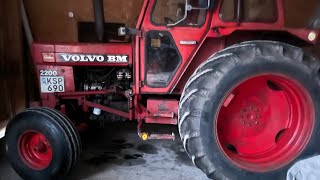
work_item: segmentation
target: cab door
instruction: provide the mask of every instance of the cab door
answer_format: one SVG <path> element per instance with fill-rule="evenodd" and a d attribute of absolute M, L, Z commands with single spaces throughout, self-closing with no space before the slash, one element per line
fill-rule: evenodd
<path fill-rule="evenodd" d="M 210 5 L 210 0 L 150 0 L 150 2 L 142 26 L 143 38 L 141 38 L 141 47 L 140 51 L 141 57 L 140 65 L 141 69 L 141 89 L 142 93 L 168 94 L 172 89 L 184 71 L 191 60 L 194 52 L 201 43 L 205 36 L 207 31 L 209 31 L 210 13 L 209 9 Z"/>

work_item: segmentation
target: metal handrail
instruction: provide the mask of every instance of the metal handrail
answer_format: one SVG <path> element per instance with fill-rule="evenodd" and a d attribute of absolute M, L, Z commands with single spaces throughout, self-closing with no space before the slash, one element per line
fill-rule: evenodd
<path fill-rule="evenodd" d="M 184 17 L 176 22 L 171 24 L 167 24 L 168 27 L 172 27 L 177 25 L 181 23 L 182 22 L 187 19 L 188 13 L 188 11 L 195 10 L 205 10 L 209 9 L 211 4 L 211 0 L 208 0 L 208 4 L 207 7 L 203 8 L 199 7 L 192 7 L 192 6 L 188 4 L 188 0 L 186 0 L 185 3 L 185 10 Z"/>

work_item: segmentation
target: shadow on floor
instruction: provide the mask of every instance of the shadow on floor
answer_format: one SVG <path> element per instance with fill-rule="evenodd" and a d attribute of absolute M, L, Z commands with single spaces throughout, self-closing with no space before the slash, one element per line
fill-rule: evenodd
<path fill-rule="evenodd" d="M 81 134 L 82 143 L 83 149 L 80 160 L 75 168 L 68 177 L 68 179 L 95 179 L 116 180 L 139 179 L 148 180 L 167 179 L 171 180 L 188 179 L 193 180 L 206 179 L 205 175 L 193 165 L 191 161 L 185 152 L 178 136 L 175 141 L 169 140 L 155 140 L 143 141 L 136 135 L 136 123 L 115 123 L 111 124 L 107 124 L 105 128 L 101 129 L 95 129 Z M 0 179 L 10 180 L 19 178 L 4 158 L 4 144 L 0 142 Z M 169 132 L 173 131 L 177 135 L 176 126 L 158 126 L 148 127 L 147 131 L 160 131 Z"/>

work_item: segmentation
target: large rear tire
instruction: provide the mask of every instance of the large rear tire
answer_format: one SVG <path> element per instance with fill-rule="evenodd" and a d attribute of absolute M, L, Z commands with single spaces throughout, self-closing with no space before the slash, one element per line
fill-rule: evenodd
<path fill-rule="evenodd" d="M 201 65 L 191 77 L 186 85 L 180 101 L 179 114 L 179 129 L 181 138 L 186 151 L 195 165 L 203 171 L 210 178 L 219 180 L 224 179 L 285 179 L 287 171 L 293 164 L 299 160 L 313 156 L 320 153 L 319 139 L 320 135 L 320 121 L 319 117 L 320 107 L 320 86 L 319 73 L 320 65 L 317 60 L 304 54 L 302 50 L 284 43 L 265 41 L 244 43 L 230 47 L 214 55 Z"/>
<path fill-rule="evenodd" d="M 81 148 L 80 138 L 79 135 L 71 121 L 61 113 L 55 110 L 47 108 L 31 108 L 19 114 L 12 120 L 8 124 L 6 132 L 6 145 L 7 157 L 15 171 L 24 179 L 63 179 L 74 167 L 80 154 Z"/>

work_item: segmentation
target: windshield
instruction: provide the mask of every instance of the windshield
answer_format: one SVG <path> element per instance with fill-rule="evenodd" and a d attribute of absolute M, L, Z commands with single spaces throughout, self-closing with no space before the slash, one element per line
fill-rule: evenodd
<path fill-rule="evenodd" d="M 166 25 L 178 22 L 179 20 L 183 19 L 183 18 L 185 14 L 186 0 L 156 0 L 155 3 L 154 8 L 151 15 L 151 20 L 154 24 L 159 25 Z M 200 26 L 204 24 L 206 16 L 206 10 L 193 9 L 190 11 L 188 11 L 188 15 L 186 19 L 179 24 L 177 25 L 180 26 Z M 206 0 L 189 0 L 189 4 L 194 7 L 204 7 L 207 5 L 208 1 Z"/>

